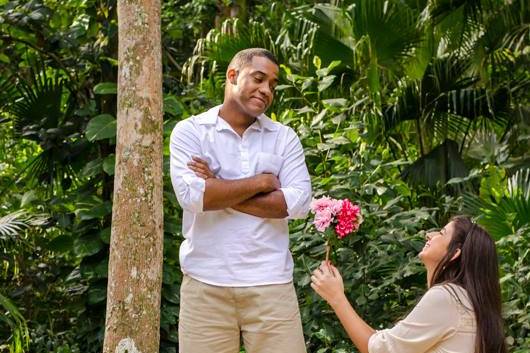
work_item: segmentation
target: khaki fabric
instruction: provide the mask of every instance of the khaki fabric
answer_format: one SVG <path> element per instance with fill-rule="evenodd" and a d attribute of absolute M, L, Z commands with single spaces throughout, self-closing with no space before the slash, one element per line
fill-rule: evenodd
<path fill-rule="evenodd" d="M 292 283 L 275 285 L 269 285 L 250 287 L 221 287 L 209 285 L 193 279 L 185 275 L 181 287 L 181 305 L 179 321 L 179 353 L 238 353 L 242 339 L 247 353 L 306 353 L 304 340 L 296 294 Z"/>

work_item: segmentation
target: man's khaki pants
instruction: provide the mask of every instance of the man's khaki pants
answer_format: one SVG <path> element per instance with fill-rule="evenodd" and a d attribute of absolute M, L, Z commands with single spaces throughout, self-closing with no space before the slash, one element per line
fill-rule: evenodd
<path fill-rule="evenodd" d="M 193 279 L 185 274 L 181 287 L 179 329 L 179 353 L 239 353 L 241 335 L 247 353 L 306 353 L 297 299 L 293 283 L 250 287 L 221 287 L 209 285 Z"/>

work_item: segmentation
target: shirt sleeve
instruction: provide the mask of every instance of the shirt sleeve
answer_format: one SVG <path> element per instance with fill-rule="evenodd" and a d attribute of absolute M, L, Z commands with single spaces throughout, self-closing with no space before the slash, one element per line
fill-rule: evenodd
<path fill-rule="evenodd" d="M 283 193 L 287 207 L 288 219 L 301 219 L 306 217 L 308 213 L 311 200 L 311 185 L 310 178 L 305 161 L 303 148 L 296 133 L 289 127 L 286 136 L 286 142 L 283 157 L 283 164 L 279 174 L 279 180 L 282 187 L 280 189 Z"/>
<path fill-rule="evenodd" d="M 459 316 L 455 301 L 450 297 L 450 293 L 442 287 L 436 286 L 427 291 L 427 292 L 408 316 L 403 320 L 397 323 L 393 328 L 384 330 L 378 331 L 371 336 L 368 343 L 368 353 L 418 353 L 427 352 L 442 341 L 451 336 L 457 331 Z"/>
<path fill-rule="evenodd" d="M 198 213 L 203 212 L 203 200 L 205 188 L 205 180 L 196 176 L 188 167 L 187 163 L 191 160 L 193 156 L 201 156 L 201 147 L 199 134 L 192 122 L 188 119 L 178 123 L 173 130 L 170 139 L 170 174 L 173 187 L 180 205 L 185 210 L 194 213 Z"/>

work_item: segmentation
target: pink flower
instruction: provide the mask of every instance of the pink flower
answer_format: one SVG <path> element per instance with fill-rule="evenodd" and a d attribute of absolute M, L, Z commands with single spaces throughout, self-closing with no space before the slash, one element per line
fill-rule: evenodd
<path fill-rule="evenodd" d="M 357 205 L 353 205 L 347 198 L 342 201 L 342 207 L 338 217 L 337 225 L 335 226 L 335 230 L 339 239 L 343 238 L 352 232 L 357 231 L 359 227 L 363 220 L 360 207 Z"/>
<path fill-rule="evenodd" d="M 327 229 L 333 220 L 333 215 L 332 215 L 330 210 L 329 209 L 325 209 L 316 215 L 313 223 L 318 231 L 323 232 Z"/>
<path fill-rule="evenodd" d="M 329 210 L 333 216 L 339 213 L 342 207 L 342 201 L 334 199 L 325 196 L 319 199 L 315 199 L 311 202 L 310 207 L 313 213 L 317 215 L 325 210 Z"/>

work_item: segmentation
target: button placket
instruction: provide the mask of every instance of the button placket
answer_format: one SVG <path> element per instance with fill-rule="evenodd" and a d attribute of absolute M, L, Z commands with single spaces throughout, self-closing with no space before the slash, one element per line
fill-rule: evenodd
<path fill-rule="evenodd" d="M 249 154 L 248 144 L 248 140 L 246 132 L 245 132 L 242 137 L 241 139 L 239 148 L 240 152 L 241 164 L 241 168 L 242 172 L 246 175 L 248 175 L 250 171 Z"/>

